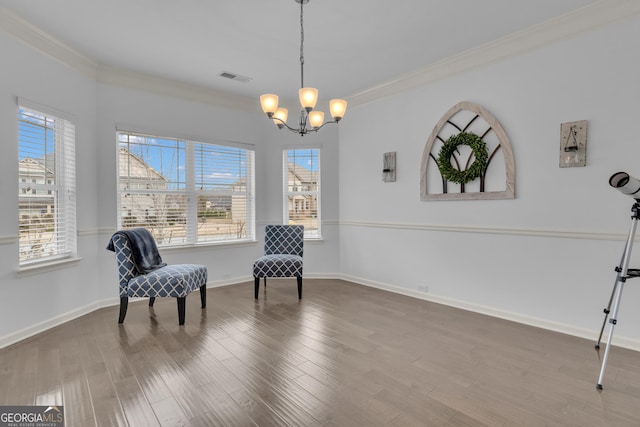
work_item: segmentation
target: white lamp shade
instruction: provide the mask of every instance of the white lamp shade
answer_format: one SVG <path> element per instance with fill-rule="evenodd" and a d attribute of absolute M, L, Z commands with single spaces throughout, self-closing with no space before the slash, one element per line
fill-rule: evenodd
<path fill-rule="evenodd" d="M 263 112 L 267 114 L 271 113 L 272 114 L 276 112 L 278 108 L 278 96 L 273 94 L 264 94 L 260 96 L 261 105 Z"/>
<path fill-rule="evenodd" d="M 324 122 L 324 112 L 320 111 L 311 111 L 309 114 L 309 121 L 312 127 L 317 128 L 321 126 Z"/>
<path fill-rule="evenodd" d="M 347 105 L 347 101 L 342 99 L 331 99 L 330 102 L 330 112 L 332 116 L 335 120 L 339 120 L 345 116 Z"/>
<path fill-rule="evenodd" d="M 288 110 L 285 108 L 278 108 L 276 112 L 275 112 L 273 116 L 273 123 L 279 126 L 283 126 L 285 124 L 282 122 L 286 122 L 288 117 Z M 280 119 L 281 120 L 276 120 L 276 119 Z"/>
<path fill-rule="evenodd" d="M 315 88 L 306 87 L 299 89 L 299 99 L 301 104 L 303 108 L 307 109 L 309 111 L 314 108 L 317 102 L 318 98 L 318 90 Z"/>

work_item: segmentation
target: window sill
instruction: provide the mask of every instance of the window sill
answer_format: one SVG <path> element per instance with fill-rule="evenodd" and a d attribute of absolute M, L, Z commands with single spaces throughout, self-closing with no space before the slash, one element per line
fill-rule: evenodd
<path fill-rule="evenodd" d="M 46 273 L 52 271 L 61 269 L 78 264 L 83 258 L 79 257 L 74 257 L 72 258 L 67 258 L 51 261 L 31 264 L 26 266 L 21 266 L 17 269 L 16 273 L 18 277 L 26 276 L 30 275 Z"/>

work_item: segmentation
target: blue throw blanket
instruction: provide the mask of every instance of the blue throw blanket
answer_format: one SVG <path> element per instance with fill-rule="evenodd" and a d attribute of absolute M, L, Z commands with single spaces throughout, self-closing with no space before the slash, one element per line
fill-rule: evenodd
<path fill-rule="evenodd" d="M 152 271 L 167 265 L 163 262 L 158 250 L 155 240 L 149 231 L 143 228 L 137 228 L 137 229 L 117 231 L 114 235 L 121 235 L 128 239 L 131 248 L 134 263 L 137 269 L 140 274 L 146 274 Z M 112 238 L 107 247 L 108 250 L 115 251 Z"/>

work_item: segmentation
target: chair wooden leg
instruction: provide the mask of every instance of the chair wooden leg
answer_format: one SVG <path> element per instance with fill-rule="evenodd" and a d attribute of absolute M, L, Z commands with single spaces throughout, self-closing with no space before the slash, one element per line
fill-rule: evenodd
<path fill-rule="evenodd" d="M 179 325 L 184 325 L 185 321 L 185 311 L 186 303 L 185 305 L 186 298 L 184 297 L 177 297 L 178 314 L 179 320 Z"/>
<path fill-rule="evenodd" d="M 201 309 L 202 308 L 206 308 L 206 285 L 204 285 L 200 287 Z"/>
<path fill-rule="evenodd" d="M 150 297 L 149 300 L 149 307 L 153 307 L 155 301 L 155 297 Z"/>
<path fill-rule="evenodd" d="M 301 276 L 297 277 L 298 295 L 300 300 L 302 296 L 302 278 Z"/>
<path fill-rule="evenodd" d="M 258 299 L 259 294 L 260 278 L 258 277 L 254 277 L 254 289 L 255 299 Z"/>
<path fill-rule="evenodd" d="M 123 323 L 127 312 L 128 304 L 128 297 L 121 297 L 120 300 L 120 307 L 118 323 L 121 324 Z"/>

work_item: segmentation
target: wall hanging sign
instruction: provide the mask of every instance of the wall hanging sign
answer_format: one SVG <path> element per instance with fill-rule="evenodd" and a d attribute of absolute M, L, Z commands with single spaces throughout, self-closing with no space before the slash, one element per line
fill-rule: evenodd
<path fill-rule="evenodd" d="M 385 182 L 396 182 L 396 152 L 387 152 L 383 154 L 383 159 L 382 180 Z"/>
<path fill-rule="evenodd" d="M 472 200 L 511 199 L 515 198 L 515 168 L 512 148 L 506 133 L 498 121 L 485 108 L 470 102 L 460 102 L 450 109 L 437 123 L 428 139 L 422 156 L 421 175 L 421 200 Z"/>
<path fill-rule="evenodd" d="M 561 131 L 559 164 L 560 168 L 567 167 L 586 166 L 587 123 L 587 120 L 564 123 L 561 124 Z"/>

